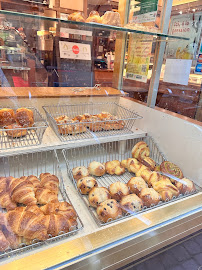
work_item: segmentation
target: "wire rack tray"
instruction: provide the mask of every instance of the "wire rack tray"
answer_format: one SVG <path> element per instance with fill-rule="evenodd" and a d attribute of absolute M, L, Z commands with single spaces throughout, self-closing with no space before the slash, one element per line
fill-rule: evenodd
<path fill-rule="evenodd" d="M 0 129 L 0 149 L 3 150 L 14 148 L 26 147 L 33 146 L 41 144 L 44 132 L 48 126 L 47 122 L 43 118 L 36 108 L 32 107 L 25 107 L 33 111 L 34 117 L 34 124 L 32 127 L 24 128 L 18 128 L 18 129 L 21 133 L 22 134 L 24 130 L 27 130 L 27 134 L 25 136 L 21 136 L 18 138 L 13 138 L 7 135 L 6 131 L 1 126 Z M 18 108 L 4 107 L 0 109 L 6 108 L 10 108 L 14 110 L 14 111 Z M 7 129 L 7 131 L 14 131 L 14 129 Z"/>
<path fill-rule="evenodd" d="M 59 187 L 59 192 L 58 197 L 59 201 L 66 201 L 72 205 L 72 204 L 66 192 L 61 172 L 58 161 L 57 156 L 54 150 L 45 151 L 29 153 L 25 153 L 12 156 L 8 156 L 0 158 L 0 176 L 12 176 L 17 178 L 22 176 L 26 176 L 33 175 L 38 176 L 42 173 L 48 172 L 57 176 L 60 182 Z M 80 218 L 77 213 L 77 223 L 78 223 L 77 227 L 72 229 L 73 230 L 67 233 L 62 233 L 55 237 L 51 237 L 45 241 L 41 241 L 33 240 L 32 245 L 27 245 L 23 243 L 16 249 L 9 249 L 4 252 L 0 252 L 0 259 L 10 256 L 23 253 L 24 252 L 46 244 L 46 245 L 60 240 L 75 234 L 83 228 L 83 224 Z M 6 212 L 2 209 L 1 210 L 2 212 Z"/>
<path fill-rule="evenodd" d="M 133 147 L 137 142 L 141 141 L 145 141 L 148 145 L 150 149 L 150 156 L 158 165 L 165 161 L 166 159 L 152 138 L 148 136 L 145 137 L 125 140 L 105 143 L 94 145 L 90 145 L 82 147 L 69 149 L 63 149 L 62 151 L 66 162 L 68 175 L 73 182 L 79 194 L 88 208 L 91 214 L 96 222 L 98 226 L 102 226 L 110 224 L 126 218 L 130 216 L 134 216 L 138 217 L 142 213 L 149 210 L 149 209 L 158 207 L 165 204 L 172 202 L 193 194 L 202 189 L 196 185 L 197 191 L 184 195 L 180 194 L 177 198 L 174 198 L 170 201 L 164 202 L 160 201 L 159 205 L 148 207 L 150 208 L 145 207 L 140 211 L 135 213 L 123 215 L 122 217 L 116 220 L 110 220 L 106 223 L 102 223 L 98 218 L 95 208 L 91 207 L 88 200 L 88 196 L 81 194 L 78 189 L 75 181 L 72 174 L 72 168 L 79 166 L 83 166 L 88 167 L 89 163 L 93 161 L 97 161 L 103 163 L 108 161 L 117 160 L 121 161 L 126 159 L 131 158 L 131 151 Z M 96 177 L 97 182 L 99 187 L 104 187 L 108 188 L 112 183 L 119 181 L 126 183 L 132 178 L 130 177 L 135 177 L 134 173 L 127 172 L 120 176 L 106 174 L 101 177 Z"/>
<path fill-rule="evenodd" d="M 115 103 L 87 103 L 85 104 L 70 105 L 48 106 L 42 106 L 45 111 L 49 122 L 54 131 L 61 141 L 71 141 L 89 139 L 118 135 L 128 134 L 132 134 L 132 128 L 136 119 L 143 118 L 133 111 L 127 109 Z M 95 132 L 88 129 L 84 132 L 79 134 L 71 135 L 67 132 L 65 135 L 61 135 L 59 131 L 61 124 L 55 123 L 57 122 L 53 119 L 62 115 L 66 115 L 71 118 L 88 113 L 92 115 L 98 114 L 105 111 L 108 112 L 117 117 L 117 121 L 124 121 L 125 125 L 123 129 L 115 130 L 116 129 L 105 131 L 107 130 L 103 130 Z M 103 121 L 96 121 L 95 124 L 96 126 L 105 123 L 109 123 L 109 124 L 113 121 L 111 120 Z M 66 125 L 62 124 L 62 126 L 72 126 L 70 125 L 79 126 L 86 124 L 80 122 L 77 124 L 70 124 Z"/>

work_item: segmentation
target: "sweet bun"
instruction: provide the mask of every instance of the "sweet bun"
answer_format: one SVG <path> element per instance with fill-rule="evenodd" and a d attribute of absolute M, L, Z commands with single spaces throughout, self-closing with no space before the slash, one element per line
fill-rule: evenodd
<path fill-rule="evenodd" d="M 175 183 L 177 184 L 175 184 L 179 191 L 179 192 L 183 194 L 193 192 L 196 190 L 194 183 L 190 180 L 186 178 L 182 178 L 184 179 L 180 179 L 182 180 Z"/>
<path fill-rule="evenodd" d="M 122 166 L 121 165 L 120 161 L 116 160 L 111 161 L 107 162 L 105 164 L 106 173 L 111 174 L 109 175 L 114 175 L 114 174 L 118 175 L 122 175 L 125 171 L 125 168 Z"/>
<path fill-rule="evenodd" d="M 136 159 L 134 158 L 129 158 L 127 161 L 127 167 L 129 172 L 137 173 L 143 165 Z"/>
<path fill-rule="evenodd" d="M 79 190 L 81 193 L 82 194 L 86 195 L 89 194 L 89 193 L 93 188 L 98 186 L 96 179 L 92 177 L 86 177 L 79 179 L 77 182 L 77 186 Z"/>
<path fill-rule="evenodd" d="M 17 138 L 22 137 L 27 135 L 27 129 L 23 128 L 21 128 L 23 127 L 17 124 L 12 124 L 10 125 L 9 125 L 3 128 L 7 129 L 6 130 L 7 135 L 10 137 Z"/>
<path fill-rule="evenodd" d="M 111 198 L 110 194 L 107 188 L 103 187 L 95 187 L 90 191 L 89 195 L 88 200 L 89 198 L 89 202 L 91 206 L 96 208 L 101 203 Z"/>
<path fill-rule="evenodd" d="M 173 163 L 168 161 L 165 161 L 161 163 L 160 167 L 160 171 L 166 174 L 172 175 L 180 179 L 184 178 L 183 177 L 183 173 L 182 171 L 178 166 Z"/>
<path fill-rule="evenodd" d="M 82 15 L 81 12 L 75 12 L 69 15 L 68 16 L 68 20 L 80 22 L 85 22 L 85 20 Z"/>
<path fill-rule="evenodd" d="M 170 200 L 175 196 L 176 198 L 179 194 L 179 191 L 176 186 L 173 185 L 170 181 L 164 180 L 160 180 L 160 181 L 153 183 L 153 188 L 160 194 L 163 201 Z"/>
<path fill-rule="evenodd" d="M 153 188 L 143 188 L 140 193 L 139 197 L 141 198 L 143 202 L 146 207 L 149 207 L 153 205 L 157 205 L 160 201 L 161 197 L 159 193 L 154 190 Z"/>
<path fill-rule="evenodd" d="M 129 191 L 128 187 L 125 183 L 119 182 L 115 182 L 110 185 L 109 190 L 111 197 L 116 200 L 119 201 L 121 200 L 123 196 L 129 195 Z"/>
<path fill-rule="evenodd" d="M 91 11 L 88 18 L 86 20 L 87 23 L 91 22 L 96 23 L 102 23 L 102 18 L 100 17 L 98 12 L 96 11 Z"/>
<path fill-rule="evenodd" d="M 4 108 L 0 110 L 0 126 L 7 126 L 12 124 L 15 123 L 15 114 L 13 109 L 5 108 Z"/>
<path fill-rule="evenodd" d="M 17 124 L 23 127 L 32 127 L 34 123 L 34 118 L 33 111 L 29 109 L 25 108 L 20 108 L 16 110 L 15 116 Z"/>
<path fill-rule="evenodd" d="M 141 163 L 147 167 L 151 170 L 153 171 L 155 168 L 156 164 L 154 160 L 149 157 L 145 157 L 145 158 L 141 160 Z"/>
<path fill-rule="evenodd" d="M 100 204 L 97 208 L 97 214 L 99 219 L 103 222 L 109 222 L 110 220 L 114 220 L 121 217 L 122 215 L 122 211 L 120 206 L 117 202 L 116 200 L 112 199 L 108 199 Z"/>
<path fill-rule="evenodd" d="M 146 183 L 142 177 L 133 177 L 128 181 L 127 185 L 129 189 L 130 192 L 139 195 L 139 194 L 143 188 L 147 188 L 148 187 Z"/>
<path fill-rule="evenodd" d="M 87 168 L 84 166 L 79 166 L 81 167 L 77 167 L 73 168 L 72 172 L 74 179 L 78 181 L 79 179 L 89 176 L 89 172 Z"/>
<path fill-rule="evenodd" d="M 132 157 L 137 159 L 141 161 L 142 160 L 146 158 L 147 157 L 149 157 L 150 153 L 150 151 L 148 145 L 145 143 L 147 142 L 141 141 L 139 142 L 133 147 L 132 152 Z"/>
<path fill-rule="evenodd" d="M 101 176 L 105 174 L 105 167 L 102 163 L 95 161 L 94 161 L 90 163 L 88 167 L 88 169 L 90 174 L 96 176 Z"/>
<path fill-rule="evenodd" d="M 124 213 L 125 212 L 129 212 L 129 213 L 142 210 L 143 206 L 143 202 L 142 201 L 138 196 L 134 194 L 129 194 L 131 195 L 124 196 L 121 200 L 120 205 Z"/>

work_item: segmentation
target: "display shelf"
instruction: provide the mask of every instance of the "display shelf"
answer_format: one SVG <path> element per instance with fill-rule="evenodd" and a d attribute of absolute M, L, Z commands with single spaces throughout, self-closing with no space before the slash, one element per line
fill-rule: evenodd
<path fill-rule="evenodd" d="M 138 30 L 122 27 L 113 26 L 109 25 L 94 23 L 77 22 L 75 21 L 63 20 L 58 18 L 54 18 L 36 15 L 29 14 L 10 11 L 0 10 L 0 14 L 3 14 L 12 16 L 25 17 L 32 18 L 38 20 L 45 20 L 52 21 L 60 23 L 64 23 L 68 25 L 75 26 L 79 26 L 80 31 L 81 30 L 87 30 L 91 31 L 94 29 L 104 30 L 122 32 L 132 33 L 136 33 L 158 37 L 163 37 L 167 39 L 164 41 L 169 41 L 169 39 L 174 40 L 172 39 L 181 40 L 189 40 L 189 38 L 179 36 L 169 35 L 168 35 L 164 33 L 153 32 Z"/>

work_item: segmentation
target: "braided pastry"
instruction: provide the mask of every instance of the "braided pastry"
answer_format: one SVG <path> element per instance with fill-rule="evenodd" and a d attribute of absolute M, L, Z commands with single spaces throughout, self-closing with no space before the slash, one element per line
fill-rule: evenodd
<path fill-rule="evenodd" d="M 161 163 L 160 167 L 160 171 L 166 174 L 172 175 L 180 179 L 184 178 L 183 177 L 183 174 L 181 170 L 178 166 L 173 163 L 168 161 L 165 161 Z"/>
<path fill-rule="evenodd" d="M 56 193 L 46 188 L 37 188 L 35 192 L 36 199 L 38 204 L 46 204 L 50 202 L 58 202 L 58 198 Z"/>
<path fill-rule="evenodd" d="M 12 178 L 10 177 L 8 178 L 4 177 L 0 177 L 0 205 L 2 208 L 6 208 L 8 211 L 11 210 L 15 209 L 17 206 L 15 202 L 13 202 L 10 196 L 10 190 L 9 188 L 10 182 Z"/>
<path fill-rule="evenodd" d="M 46 188 L 55 193 L 58 194 L 59 188 L 59 180 L 56 176 L 49 173 L 42 173 L 40 174 L 41 186 L 44 186 L 42 187 Z"/>
<path fill-rule="evenodd" d="M 138 159 L 139 161 L 143 160 L 147 157 L 149 157 L 150 153 L 150 151 L 148 145 L 145 143 L 147 142 L 142 141 L 138 142 L 133 148 L 132 151 L 132 157 Z"/>

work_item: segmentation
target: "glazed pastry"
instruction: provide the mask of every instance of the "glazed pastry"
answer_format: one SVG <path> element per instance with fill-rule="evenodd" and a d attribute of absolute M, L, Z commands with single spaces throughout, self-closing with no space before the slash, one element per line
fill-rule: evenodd
<path fill-rule="evenodd" d="M 0 110 L 0 126 L 4 126 L 2 127 L 11 125 L 14 123 L 15 123 L 15 114 L 13 109 L 5 108 L 4 108 Z"/>
<path fill-rule="evenodd" d="M 101 203 L 97 208 L 97 214 L 99 219 L 103 222 L 109 222 L 110 220 L 114 220 L 121 217 L 122 215 L 122 211 L 119 204 L 118 204 L 116 200 L 112 199 L 110 199 Z"/>
<path fill-rule="evenodd" d="M 121 207 L 124 213 L 125 212 L 131 213 L 142 210 L 143 206 L 143 202 L 142 201 L 138 196 L 134 194 L 132 194 L 122 197 L 120 204 Z"/>
<path fill-rule="evenodd" d="M 121 182 L 115 182 L 110 185 L 109 190 L 111 197 L 116 200 L 119 201 L 121 200 L 123 196 L 129 195 L 129 190 L 127 185 Z"/>
<path fill-rule="evenodd" d="M 95 23 L 102 23 L 102 21 L 101 17 L 100 17 L 98 12 L 96 11 L 91 11 L 88 18 L 86 20 L 87 23 L 91 22 L 92 24 L 92 22 Z"/>
<path fill-rule="evenodd" d="M 186 178 L 182 178 L 182 179 L 176 182 L 176 187 L 178 188 L 179 192 L 183 194 L 193 192 L 196 190 L 194 183 L 190 180 Z"/>
<path fill-rule="evenodd" d="M 105 167 L 102 163 L 95 161 L 94 161 L 90 163 L 88 167 L 88 169 L 90 174 L 96 176 L 101 176 L 105 174 Z"/>
<path fill-rule="evenodd" d="M 59 188 L 59 179 L 57 178 L 58 177 L 49 173 L 42 173 L 40 174 L 41 186 L 48 189 L 56 194 L 58 194 Z"/>
<path fill-rule="evenodd" d="M 129 172 L 137 173 L 141 168 L 143 166 L 137 159 L 133 158 L 129 158 L 127 161 L 127 167 Z"/>
<path fill-rule="evenodd" d="M 68 16 L 68 20 L 80 22 L 85 22 L 85 20 L 82 15 L 81 12 L 75 12 L 69 15 Z"/>
<path fill-rule="evenodd" d="M 183 174 L 181 170 L 178 166 L 173 163 L 168 161 L 165 161 L 161 163 L 160 167 L 160 171 L 166 174 L 172 175 L 180 179 L 184 178 L 183 177 Z"/>
<path fill-rule="evenodd" d="M 102 17 L 102 23 L 104 24 L 111 25 L 119 27 L 121 26 L 121 22 L 120 15 L 118 12 L 108 11 L 106 11 L 104 15 Z"/>
<path fill-rule="evenodd" d="M 89 197 L 88 197 L 90 205 L 96 208 L 101 203 L 111 198 L 110 194 L 107 188 L 103 187 L 96 187 L 92 189 L 89 194 Z"/>
<path fill-rule="evenodd" d="M 49 189 L 42 187 L 44 188 L 37 188 L 35 192 L 35 196 L 37 201 L 37 203 L 42 205 L 46 204 L 50 202 L 58 202 L 58 198 L 56 193 L 52 191 L 49 190 Z"/>
<path fill-rule="evenodd" d="M 164 180 L 160 180 L 160 181 L 153 183 L 153 188 L 160 194 L 163 201 L 170 200 L 175 196 L 176 198 L 179 194 L 179 190 L 169 181 Z"/>
<path fill-rule="evenodd" d="M 154 173 L 153 171 L 149 178 L 148 182 L 147 182 L 149 187 L 152 187 L 153 185 L 153 183 L 158 182 L 160 179 L 160 174 L 158 172 L 154 171 Z"/>
<path fill-rule="evenodd" d="M 149 182 L 149 180 L 152 174 L 152 171 L 148 168 L 147 168 L 141 171 L 141 176 L 148 184 Z"/>
<path fill-rule="evenodd" d="M 147 167 L 143 165 L 142 164 L 140 168 L 136 173 L 137 178 L 138 177 L 141 177 L 142 172 L 146 169 L 147 169 Z"/>
<path fill-rule="evenodd" d="M 140 161 L 146 158 L 147 157 L 149 157 L 150 153 L 150 151 L 148 145 L 145 143 L 147 142 L 142 141 L 138 142 L 133 148 L 132 151 L 132 157 L 138 159 Z"/>
<path fill-rule="evenodd" d="M 154 171 L 160 172 L 160 165 L 156 166 L 155 165 Z"/>
<path fill-rule="evenodd" d="M 89 194 L 89 193 L 93 188 L 98 186 L 96 179 L 92 177 L 86 177 L 79 179 L 77 182 L 77 186 L 79 190 L 81 193 L 82 194 L 86 195 Z"/>
<path fill-rule="evenodd" d="M 157 205 L 160 201 L 161 197 L 159 193 L 154 190 L 153 188 L 143 188 L 141 191 L 139 196 L 142 200 L 145 206 L 149 207 L 153 205 Z"/>
<path fill-rule="evenodd" d="M 146 183 L 142 177 L 133 177 L 128 181 L 127 185 L 129 189 L 130 193 L 134 193 L 138 195 L 139 195 L 139 194 L 143 188 L 147 188 L 148 187 Z"/>
<path fill-rule="evenodd" d="M 149 157 L 145 157 L 145 158 L 141 160 L 141 163 L 147 167 L 151 170 L 153 171 L 155 168 L 156 164 L 154 160 Z"/>
<path fill-rule="evenodd" d="M 121 166 L 122 166 L 127 169 L 128 163 L 128 161 L 126 160 L 122 160 L 121 162 Z"/>
<path fill-rule="evenodd" d="M 34 123 L 34 118 L 33 111 L 29 109 L 25 108 L 20 108 L 16 110 L 15 116 L 17 124 L 23 127 L 32 127 Z"/>
<path fill-rule="evenodd" d="M 105 163 L 106 173 L 107 173 L 111 175 L 115 175 L 114 174 L 118 175 L 122 175 L 125 171 L 125 168 L 122 166 L 121 165 L 120 161 L 116 160 L 112 160 L 114 161 L 109 161 Z"/>
<path fill-rule="evenodd" d="M 27 135 L 27 129 L 23 128 L 21 128 L 23 127 L 17 124 L 12 124 L 4 127 L 6 130 L 6 132 L 9 137 L 18 138 L 22 137 Z"/>
<path fill-rule="evenodd" d="M 72 173 L 75 180 L 77 181 L 82 178 L 89 176 L 89 172 L 87 168 L 84 166 L 79 166 L 81 167 L 77 167 L 73 168 Z"/>

